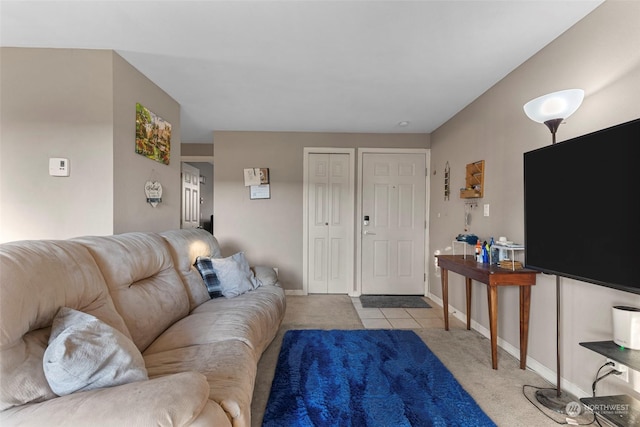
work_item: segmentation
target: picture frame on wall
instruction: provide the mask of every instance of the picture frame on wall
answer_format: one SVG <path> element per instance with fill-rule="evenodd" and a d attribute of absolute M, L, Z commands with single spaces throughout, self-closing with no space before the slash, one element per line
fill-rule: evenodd
<path fill-rule="evenodd" d="M 250 186 L 250 200 L 263 199 L 270 199 L 270 184 L 263 184 L 259 185 L 254 185 Z"/>
<path fill-rule="evenodd" d="M 171 124 L 139 103 L 136 103 L 136 120 L 135 143 L 135 152 L 146 157 L 162 164 L 169 165 L 170 161 L 171 143 L 171 134 L 172 128 Z"/>
<path fill-rule="evenodd" d="M 268 184 L 270 183 L 269 176 L 269 168 L 259 168 L 260 184 Z"/>

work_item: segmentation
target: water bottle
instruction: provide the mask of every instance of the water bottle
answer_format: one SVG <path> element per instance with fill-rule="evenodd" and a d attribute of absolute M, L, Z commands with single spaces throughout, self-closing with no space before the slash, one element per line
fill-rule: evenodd
<path fill-rule="evenodd" d="M 493 264 L 497 264 L 499 259 L 499 253 L 498 248 L 495 247 L 494 237 L 491 237 L 490 244 L 490 263 Z"/>

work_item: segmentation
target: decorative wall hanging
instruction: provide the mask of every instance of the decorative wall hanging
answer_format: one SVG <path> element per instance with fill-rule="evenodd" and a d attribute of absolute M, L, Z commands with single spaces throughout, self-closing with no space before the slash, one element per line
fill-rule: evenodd
<path fill-rule="evenodd" d="M 248 168 L 244 170 L 244 185 L 250 187 L 250 200 L 259 199 L 270 199 L 270 183 L 269 168 Z"/>
<path fill-rule="evenodd" d="M 269 168 L 245 168 L 244 171 L 244 185 L 247 186 L 266 184 L 269 184 Z"/>
<path fill-rule="evenodd" d="M 145 189 L 146 199 L 147 203 L 151 204 L 151 206 L 155 208 L 158 204 L 162 202 L 162 185 L 157 181 L 152 181 L 150 180 L 145 183 Z"/>
<path fill-rule="evenodd" d="M 259 168 L 259 172 L 260 184 L 269 184 L 269 168 Z"/>
<path fill-rule="evenodd" d="M 264 185 L 259 185 L 251 186 L 250 189 L 250 198 L 251 200 L 258 199 L 270 199 L 270 185 L 268 184 L 262 184 Z"/>
<path fill-rule="evenodd" d="M 140 104 L 136 102 L 136 135 L 135 152 L 151 159 L 167 165 L 170 163 L 171 124 L 155 114 Z"/>
<path fill-rule="evenodd" d="M 448 160 L 446 163 L 444 174 L 444 200 L 447 201 L 449 200 L 450 192 L 450 168 Z"/>
<path fill-rule="evenodd" d="M 245 168 L 243 172 L 244 172 L 244 186 L 260 185 L 260 179 L 259 168 Z"/>

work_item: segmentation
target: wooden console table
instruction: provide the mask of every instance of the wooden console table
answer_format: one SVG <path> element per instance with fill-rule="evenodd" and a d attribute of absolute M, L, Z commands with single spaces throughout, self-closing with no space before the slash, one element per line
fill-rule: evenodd
<path fill-rule="evenodd" d="M 442 294 L 444 314 L 445 330 L 449 330 L 448 307 L 448 272 L 452 271 L 465 277 L 466 291 L 467 329 L 469 330 L 471 325 L 471 309 L 472 279 L 487 285 L 488 301 L 488 308 L 490 327 L 492 368 L 497 370 L 498 366 L 497 352 L 498 286 L 519 286 L 520 296 L 520 369 L 526 369 L 531 288 L 536 282 L 537 271 L 529 269 L 512 270 L 500 268 L 496 265 L 477 263 L 473 256 L 453 255 L 437 255 L 438 264 L 441 269 Z"/>

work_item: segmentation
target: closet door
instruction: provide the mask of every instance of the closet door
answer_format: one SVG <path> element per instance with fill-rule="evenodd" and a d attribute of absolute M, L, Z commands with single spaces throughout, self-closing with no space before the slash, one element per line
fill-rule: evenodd
<path fill-rule="evenodd" d="M 311 153 L 309 157 L 307 170 L 308 200 L 308 293 L 348 293 L 351 280 L 348 274 L 353 258 L 348 252 L 348 223 L 353 220 L 350 216 L 350 185 L 349 154 Z"/>

